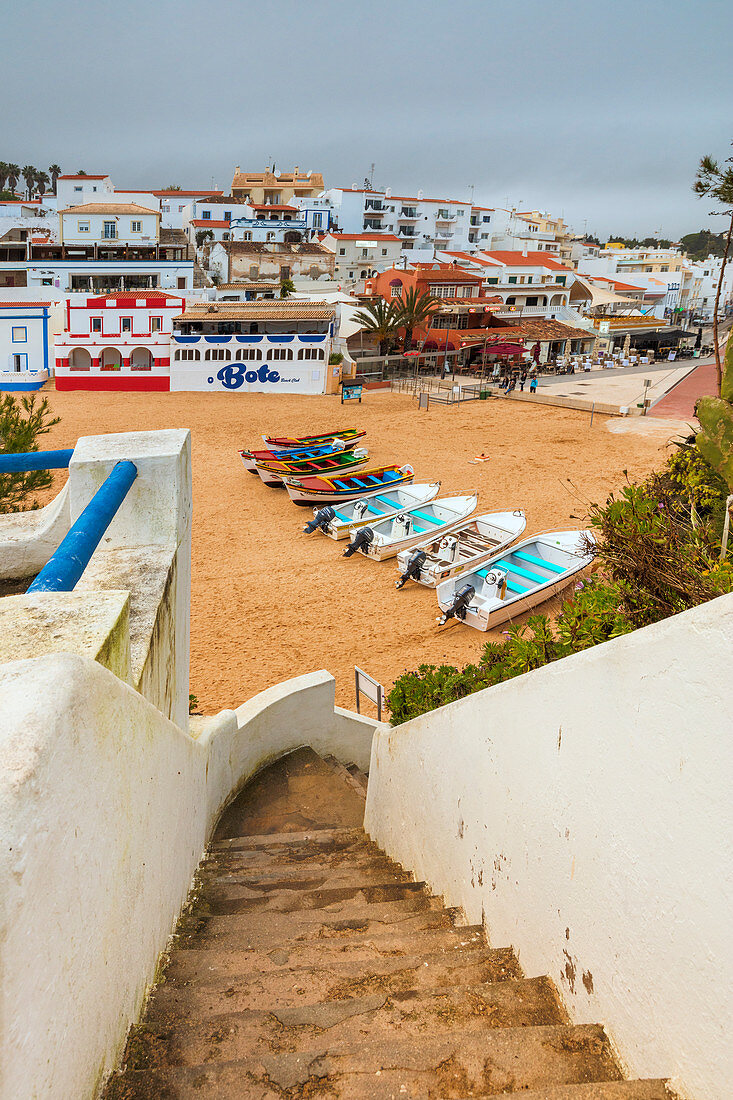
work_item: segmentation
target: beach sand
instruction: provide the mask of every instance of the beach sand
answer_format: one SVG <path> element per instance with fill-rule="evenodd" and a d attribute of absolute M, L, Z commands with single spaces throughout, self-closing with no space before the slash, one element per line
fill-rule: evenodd
<path fill-rule="evenodd" d="M 605 417 L 596 416 L 592 428 L 585 412 L 495 400 L 420 411 L 409 396 L 367 391 L 362 403 L 342 407 L 336 398 L 254 394 L 143 394 L 61 393 L 47 392 L 53 411 L 63 419 L 41 442 L 42 448 L 72 446 L 80 435 L 188 426 L 192 432 L 194 508 L 192 590 L 191 686 L 205 714 L 240 704 L 259 691 L 295 675 L 326 668 L 335 676 L 337 704 L 354 709 L 354 664 L 371 673 L 388 689 L 397 675 L 423 662 L 461 664 L 477 660 L 488 637 L 459 623 L 438 628 L 435 592 L 413 584 L 396 591 L 396 562 L 373 563 L 358 555 L 343 559 L 343 545 L 321 535 L 300 534 L 312 510 L 292 504 L 284 490 L 270 489 L 243 468 L 236 450 L 259 445 L 262 433 L 297 434 L 355 425 L 366 428 L 371 463 L 409 462 L 415 467 L 415 481 L 442 480 L 442 496 L 476 488 L 480 493 L 478 511 L 525 509 L 527 533 L 581 526 L 590 501 L 602 501 L 626 479 L 645 475 L 665 460 L 665 440 L 657 434 L 609 433 Z M 494 455 L 493 461 L 472 465 L 469 461 L 482 452 Z"/>

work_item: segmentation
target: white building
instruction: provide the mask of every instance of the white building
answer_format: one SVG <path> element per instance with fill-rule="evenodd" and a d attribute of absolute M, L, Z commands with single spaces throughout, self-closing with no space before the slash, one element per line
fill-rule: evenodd
<path fill-rule="evenodd" d="M 134 203 L 106 203 L 88 203 L 59 210 L 60 240 L 62 245 L 83 245 L 112 242 L 128 245 L 157 244 L 160 234 L 160 212 Z"/>
<path fill-rule="evenodd" d="M 335 253 L 335 278 L 344 284 L 354 284 L 394 266 L 400 258 L 402 246 L 400 238 L 394 234 L 329 232 L 321 240 L 321 245 Z"/>
<path fill-rule="evenodd" d="M 530 310 L 537 315 L 550 316 L 555 311 L 572 305 L 585 303 L 590 297 L 584 285 L 578 285 L 575 272 L 544 251 L 525 251 L 493 250 L 473 253 L 450 251 L 439 253 L 438 257 L 442 262 L 455 264 L 470 272 L 482 275 L 484 294 L 501 296 L 509 312 Z"/>
<path fill-rule="evenodd" d="M 338 306 L 327 302 L 299 301 L 292 300 L 222 303 L 192 303 L 173 322 L 170 390 L 264 392 L 315 394 L 334 391 L 340 370 L 329 366 L 329 357 L 336 334 Z"/>
<path fill-rule="evenodd" d="M 51 301 L 13 301 L 1 300 L 0 305 L 0 391 L 30 391 L 40 389 L 49 376 L 51 333 L 48 325 L 52 306 Z"/>
<path fill-rule="evenodd" d="M 163 391 L 169 390 L 170 344 L 173 318 L 179 315 L 186 302 L 182 297 L 156 290 L 135 293 L 121 292 L 104 295 L 73 295 L 67 300 L 67 330 L 55 338 L 56 389 L 63 390 Z"/>

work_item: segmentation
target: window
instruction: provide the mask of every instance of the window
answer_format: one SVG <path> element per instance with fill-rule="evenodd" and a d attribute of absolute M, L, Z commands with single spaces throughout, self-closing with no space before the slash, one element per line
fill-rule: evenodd
<path fill-rule="evenodd" d="M 132 333 L 132 317 L 122 317 L 121 320 L 121 333 Z"/>
<path fill-rule="evenodd" d="M 511 284 L 516 284 L 517 282 L 517 277 L 515 276 L 509 276 L 508 279 L 508 283 Z"/>
<path fill-rule="evenodd" d="M 340 248 L 339 251 L 339 255 L 345 255 L 346 251 L 345 248 Z"/>
<path fill-rule="evenodd" d="M 231 220 L 231 215 L 232 217 L 231 211 L 224 211 L 224 220 L 229 221 Z"/>
<path fill-rule="evenodd" d="M 12 326 L 12 343 L 27 342 L 27 327 L 23 326 Z"/>
<path fill-rule="evenodd" d="M 133 233 L 142 233 L 142 220 L 132 220 L 130 224 L 132 234 Z"/>
<path fill-rule="evenodd" d="M 354 273 L 353 271 L 349 271 L 348 273 L 348 277 L 349 279 L 353 279 L 354 277 Z"/>
<path fill-rule="evenodd" d="M 200 359 L 200 353 L 198 349 L 190 348 L 185 348 L 181 349 L 177 349 L 175 353 L 175 361 L 196 361 Z"/>
<path fill-rule="evenodd" d="M 262 359 L 262 351 L 258 348 L 239 348 L 236 353 L 235 359 L 242 361 L 258 361 Z"/>
<path fill-rule="evenodd" d="M 320 360 L 324 359 L 324 352 L 322 348 L 301 348 L 298 352 L 298 360 Z"/>
<path fill-rule="evenodd" d="M 28 364 L 27 362 L 28 358 L 26 353 L 16 353 L 12 355 L 13 369 L 14 372 L 20 372 L 28 369 Z"/>
<path fill-rule="evenodd" d="M 205 356 L 205 360 L 212 361 L 229 361 L 231 358 L 231 351 L 227 348 L 211 348 L 206 350 Z"/>
<path fill-rule="evenodd" d="M 315 213 L 313 216 L 313 228 L 320 228 L 322 225 L 322 213 Z"/>
<path fill-rule="evenodd" d="M 267 232 L 266 238 L 267 242 L 273 242 L 275 239 L 276 234 L 274 232 L 270 231 L 271 232 Z"/>
<path fill-rule="evenodd" d="M 280 279 L 283 280 L 289 279 L 291 276 L 291 270 L 290 266 L 280 266 Z"/>
<path fill-rule="evenodd" d="M 459 217 L 464 215 L 465 211 L 461 209 L 459 210 L 456 211 L 456 212 Z"/>
<path fill-rule="evenodd" d="M 91 317 L 90 331 L 93 333 L 102 333 L 102 317 Z"/>
<path fill-rule="evenodd" d="M 361 258 L 364 259 L 368 258 L 368 249 L 366 248 L 362 248 L 361 253 Z"/>
<path fill-rule="evenodd" d="M 207 210 L 203 210 L 201 214 L 202 219 L 206 220 L 210 220 L 211 218 L 211 211 Z"/>
<path fill-rule="evenodd" d="M 391 298 L 396 299 L 401 297 L 402 286 L 401 285 L 395 286 L 390 287 L 391 294 Z M 431 293 L 433 289 L 431 286 Z"/>
<path fill-rule="evenodd" d="M 244 232 L 243 233 L 243 238 L 242 236 L 243 241 L 251 241 L 252 239 L 252 235 L 251 231 L 246 231 Z"/>
<path fill-rule="evenodd" d="M 117 237 L 116 226 L 116 221 L 103 221 L 103 231 L 102 235 L 104 239 L 114 239 Z"/>
<path fill-rule="evenodd" d="M 560 285 L 565 286 L 566 284 L 566 276 L 562 275 L 564 276 L 558 276 L 556 280 L 556 282 Z"/>
<path fill-rule="evenodd" d="M 53 279 L 51 278 L 43 278 L 41 281 L 41 285 L 44 286 L 52 286 L 53 284 Z"/>
<path fill-rule="evenodd" d="M 93 193 L 94 192 L 97 192 L 98 189 L 96 185 L 95 184 L 92 188 Z"/>
<path fill-rule="evenodd" d="M 492 285 L 498 285 L 499 281 L 499 279 L 495 277 L 491 277 L 486 280 L 487 284 Z"/>
<path fill-rule="evenodd" d="M 82 192 L 83 190 L 82 186 L 74 186 L 74 192 Z"/>
<path fill-rule="evenodd" d="M 230 233 L 225 231 L 222 235 L 222 239 L 226 241 L 230 240 Z"/>
<path fill-rule="evenodd" d="M 170 212 L 170 205 L 168 204 L 162 204 L 161 208 L 162 212 Z"/>
<path fill-rule="evenodd" d="M 250 280 L 256 280 L 259 276 L 259 267 L 256 265 L 250 265 L 249 270 L 249 276 Z"/>
<path fill-rule="evenodd" d="M 269 360 L 276 360 L 280 361 L 285 360 L 293 360 L 293 353 L 291 348 L 270 348 L 268 351 L 267 356 Z"/>
<path fill-rule="evenodd" d="M 389 251 L 385 248 L 384 247 L 381 251 L 381 255 L 384 256 L 386 256 L 388 252 Z"/>
<path fill-rule="evenodd" d="M 177 277 L 177 289 L 186 289 L 186 277 Z"/>
<path fill-rule="evenodd" d="M 486 224 L 490 222 L 490 215 L 484 215 L 482 219 L 483 223 Z"/>
<path fill-rule="evenodd" d="M 77 229 L 78 233 L 88 233 L 90 230 L 90 225 L 89 221 L 85 220 L 79 220 L 77 223 Z"/>
<path fill-rule="evenodd" d="M 162 317 L 156 316 L 151 318 L 151 332 L 160 332 L 162 328 Z"/>

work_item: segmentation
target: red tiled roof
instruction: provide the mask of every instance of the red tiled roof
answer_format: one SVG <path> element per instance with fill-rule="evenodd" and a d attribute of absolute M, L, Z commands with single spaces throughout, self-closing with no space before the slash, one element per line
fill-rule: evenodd
<path fill-rule="evenodd" d="M 10 302 L 4 300 L 0 302 L 0 308 L 7 308 L 50 307 L 53 303 L 49 301 L 14 301 Z"/>
<path fill-rule="evenodd" d="M 300 208 L 287 204 L 264 204 L 248 203 L 252 208 L 258 210 L 274 210 L 296 212 L 300 212 Z"/>
<path fill-rule="evenodd" d="M 107 174 L 103 175 L 77 174 L 60 175 L 58 178 L 62 180 L 82 179 L 101 180 L 108 178 Z"/>
<path fill-rule="evenodd" d="M 198 226 L 212 228 L 230 228 L 232 223 L 226 220 L 200 219 L 191 219 L 190 224 L 194 226 Z"/>
<path fill-rule="evenodd" d="M 544 267 L 550 270 L 561 270 L 573 274 L 575 273 L 565 265 L 550 257 L 543 251 L 528 251 L 526 255 L 519 251 L 502 251 L 484 250 L 483 254 L 498 261 L 508 267 L 518 266 Z"/>
<path fill-rule="evenodd" d="M 643 290 L 644 288 L 616 280 L 606 276 L 596 275 L 582 275 L 578 273 L 581 278 L 586 279 L 592 282 L 596 282 L 600 281 L 612 285 L 616 290 L 635 291 Z"/>

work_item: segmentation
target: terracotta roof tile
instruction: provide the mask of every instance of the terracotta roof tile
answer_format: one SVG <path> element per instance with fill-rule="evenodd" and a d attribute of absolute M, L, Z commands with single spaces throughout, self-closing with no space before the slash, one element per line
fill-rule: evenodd
<path fill-rule="evenodd" d="M 325 320 L 335 317 L 336 309 L 334 305 L 326 302 L 288 300 L 266 301 L 238 303 L 190 303 L 183 313 L 174 319 L 175 321 L 192 322 L 227 320 L 297 320 L 302 319 Z"/>
<path fill-rule="evenodd" d="M 97 214 L 140 215 L 149 215 L 153 214 L 160 217 L 160 211 L 154 210 L 132 203 L 128 204 L 122 203 L 89 203 L 70 207 L 58 212 L 62 214 L 86 214 L 90 215 Z"/>

